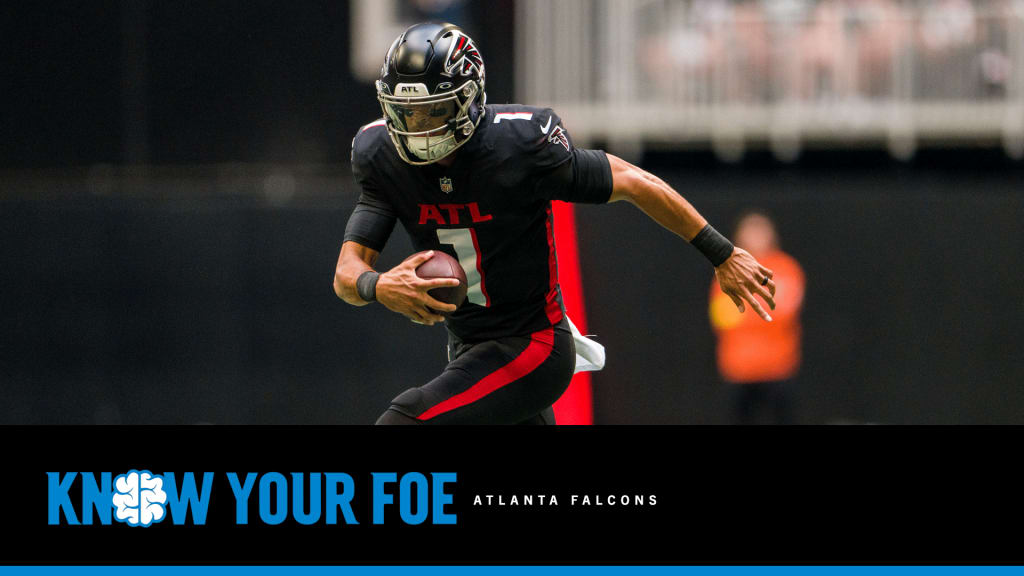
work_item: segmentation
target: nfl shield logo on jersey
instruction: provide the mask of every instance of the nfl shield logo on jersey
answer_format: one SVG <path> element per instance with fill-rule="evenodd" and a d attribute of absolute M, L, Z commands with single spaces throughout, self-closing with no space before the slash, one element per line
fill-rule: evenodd
<path fill-rule="evenodd" d="M 448 177 L 440 177 L 440 188 L 442 192 L 446 193 L 450 193 L 453 191 L 452 180 Z"/>

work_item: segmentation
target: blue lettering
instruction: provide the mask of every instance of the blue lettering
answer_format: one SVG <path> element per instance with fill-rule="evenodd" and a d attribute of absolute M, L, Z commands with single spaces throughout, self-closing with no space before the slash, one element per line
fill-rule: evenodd
<path fill-rule="evenodd" d="M 69 525 L 79 525 L 74 508 L 70 500 L 68 492 L 77 474 L 73 472 L 67 473 L 62 480 L 59 472 L 48 472 L 48 524 L 55 525 L 60 523 L 60 512 L 62 509 Z"/>
<path fill-rule="evenodd" d="M 102 472 L 100 486 L 98 486 L 93 473 L 81 473 L 83 483 L 82 488 L 82 524 L 88 525 L 92 524 L 93 509 L 95 509 L 100 523 L 107 526 L 111 523 L 112 509 L 112 477 L 110 472 Z"/>
<path fill-rule="evenodd" d="M 319 473 L 310 473 L 310 513 L 305 513 L 303 503 L 304 498 L 303 473 L 291 473 L 293 485 L 292 487 L 293 495 L 293 515 L 296 521 L 301 524 L 308 525 L 313 524 L 319 520 L 321 513 L 321 481 Z"/>
<path fill-rule="evenodd" d="M 454 514 L 448 514 L 444 512 L 444 505 L 453 503 L 453 496 L 444 491 L 444 484 L 456 482 L 456 473 L 432 473 L 433 483 L 433 524 L 457 524 L 457 516 Z"/>
<path fill-rule="evenodd" d="M 373 481 L 373 524 L 378 525 L 384 523 L 384 506 L 387 504 L 393 504 L 394 500 L 392 495 L 385 493 L 383 484 L 396 482 L 396 473 L 388 473 L 372 473 Z"/>
<path fill-rule="evenodd" d="M 352 511 L 351 504 L 354 493 L 354 482 L 350 475 L 345 473 L 326 473 L 326 503 L 327 509 L 326 520 L 327 524 L 337 524 L 337 510 L 340 506 L 346 524 L 353 525 L 358 524 Z M 337 489 L 338 482 L 343 485 L 342 492 L 338 494 Z"/>
<path fill-rule="evenodd" d="M 186 519 L 186 513 L 191 512 L 193 524 L 198 525 L 204 525 L 208 509 L 210 492 L 212 486 L 213 472 L 204 472 L 201 494 L 197 495 L 195 479 L 193 472 L 186 472 L 183 477 L 180 493 L 177 488 L 174 472 L 168 472 L 163 475 L 167 500 L 167 506 L 173 519 L 173 524 L 178 525 L 184 524 Z"/>
<path fill-rule="evenodd" d="M 417 525 L 426 520 L 430 510 L 427 480 L 423 474 L 417 472 L 405 473 L 400 482 L 399 492 L 400 500 L 399 506 L 401 519 L 407 524 Z M 416 489 L 417 512 L 413 514 L 411 508 L 411 485 L 415 485 Z"/>
<path fill-rule="evenodd" d="M 245 525 L 248 523 L 248 500 L 257 477 L 257 473 L 247 473 L 243 486 L 239 484 L 237 473 L 232 472 L 227 474 L 229 482 L 236 500 L 236 524 Z"/>
<path fill-rule="evenodd" d="M 263 475 L 260 479 L 259 509 L 261 519 L 267 524 L 276 525 L 282 523 L 285 519 L 287 515 L 287 480 L 282 474 L 273 472 Z M 276 510 L 271 513 L 270 490 L 271 485 L 276 486 Z"/>

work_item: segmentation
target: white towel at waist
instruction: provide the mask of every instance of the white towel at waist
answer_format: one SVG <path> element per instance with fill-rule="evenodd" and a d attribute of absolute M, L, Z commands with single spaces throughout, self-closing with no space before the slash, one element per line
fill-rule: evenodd
<path fill-rule="evenodd" d="M 586 371 L 597 371 L 602 369 L 605 365 L 606 355 L 604 346 L 582 335 L 567 315 L 566 317 L 575 343 L 576 355 L 575 373 Z"/>

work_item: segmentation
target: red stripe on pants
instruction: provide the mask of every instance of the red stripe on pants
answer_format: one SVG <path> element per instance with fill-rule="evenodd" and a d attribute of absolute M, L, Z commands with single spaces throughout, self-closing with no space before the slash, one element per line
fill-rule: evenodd
<path fill-rule="evenodd" d="M 439 415 L 476 401 L 493 392 L 527 375 L 537 368 L 550 356 L 554 342 L 554 331 L 552 327 L 531 334 L 529 344 L 523 352 L 510 362 L 481 379 L 468 389 L 437 404 L 418 416 L 418 420 L 427 420 Z"/>

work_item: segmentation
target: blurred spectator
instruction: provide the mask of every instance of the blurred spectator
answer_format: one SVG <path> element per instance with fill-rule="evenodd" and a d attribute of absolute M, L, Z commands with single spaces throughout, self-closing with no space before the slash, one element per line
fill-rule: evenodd
<path fill-rule="evenodd" d="M 1012 81 L 1014 65 L 1012 31 L 1024 0 L 646 0 L 635 3 L 635 53 L 641 98 L 693 104 L 752 104 L 785 101 L 856 104 L 907 98 L 926 100 L 1005 98 Z M 844 112 L 854 124 L 867 124 L 876 110 L 852 108 Z"/>
<path fill-rule="evenodd" d="M 969 99 L 977 96 L 981 88 L 980 77 L 973 78 L 962 73 L 951 73 L 951 71 L 971 70 L 977 56 L 978 22 L 974 4 L 967 0 L 928 0 L 921 9 L 918 30 L 920 55 L 916 62 L 917 68 L 916 88 L 934 99 Z"/>
<path fill-rule="evenodd" d="M 769 23 L 765 13 L 765 7 L 761 2 L 750 0 L 739 0 L 734 7 L 734 27 L 728 40 L 733 46 L 734 56 L 733 74 L 729 78 L 727 93 L 729 99 L 748 103 L 763 101 L 771 97 L 771 79 L 770 74 L 771 40 Z"/>
<path fill-rule="evenodd" d="M 824 0 L 816 6 L 800 37 L 801 79 L 800 93 L 803 98 L 814 99 L 877 97 L 887 95 L 891 90 L 892 65 L 901 40 L 907 37 L 906 23 L 899 6 L 891 0 Z"/>
<path fill-rule="evenodd" d="M 827 99 L 839 92 L 840 71 L 843 58 L 843 5 L 837 0 L 826 0 L 816 5 L 797 38 L 797 53 L 800 64 L 800 76 L 799 97 L 804 100 Z"/>
<path fill-rule="evenodd" d="M 855 0 L 849 3 L 846 27 L 850 33 L 857 65 L 851 66 L 853 77 L 850 87 L 858 96 L 876 98 L 890 96 L 893 64 L 900 46 L 900 42 L 905 40 L 909 34 L 904 15 L 899 6 L 893 0 Z"/>
<path fill-rule="evenodd" d="M 975 72 L 980 81 L 980 97 L 997 99 L 1007 96 L 1014 76 L 1014 64 L 1010 56 L 1012 43 L 1011 31 L 1016 24 L 1017 18 L 1024 17 L 1024 0 L 994 0 L 983 10 L 979 10 L 978 19 L 979 52 L 976 58 Z"/>
<path fill-rule="evenodd" d="M 727 0 L 695 0 L 685 3 L 660 2 L 645 6 L 644 22 L 646 27 L 658 31 L 640 39 L 639 53 L 641 65 L 652 88 L 659 96 L 706 102 L 713 100 L 715 70 L 724 69 L 726 53 L 731 46 L 730 42 L 733 7 Z"/>
<path fill-rule="evenodd" d="M 710 294 L 709 316 L 718 340 L 717 359 L 720 376 L 732 389 L 736 424 L 767 423 L 786 424 L 794 422 L 790 394 L 791 383 L 801 364 L 801 326 L 799 317 L 802 305 L 805 283 L 803 271 L 795 259 L 781 251 L 773 222 L 764 214 L 752 212 L 741 217 L 734 236 L 735 244 L 750 252 L 759 261 L 774 272 L 776 309 L 770 312 L 774 321 L 768 324 L 751 312 L 741 314 L 730 298 L 721 291 L 717 281 L 713 281 Z M 761 418 L 764 408 L 768 409 L 767 418 Z"/>

